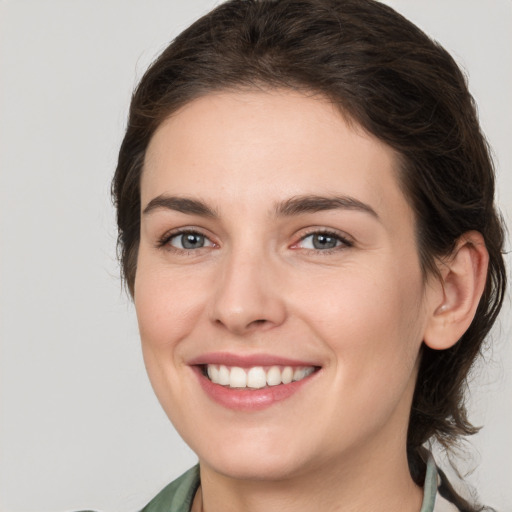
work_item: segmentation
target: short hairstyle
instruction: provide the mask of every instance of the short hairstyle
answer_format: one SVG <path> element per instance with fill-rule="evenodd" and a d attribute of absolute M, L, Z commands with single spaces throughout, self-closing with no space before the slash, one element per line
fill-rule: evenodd
<path fill-rule="evenodd" d="M 409 423 L 407 446 L 411 474 L 418 483 L 422 482 L 421 445 L 433 437 L 447 448 L 462 435 L 469 435 L 478 431 L 468 420 L 464 396 L 469 372 L 500 309 L 505 294 L 506 274 L 502 252 L 505 231 L 494 203 L 495 175 L 488 145 L 480 129 L 474 101 L 468 90 L 465 77 L 449 54 L 413 24 L 389 7 L 372 0 L 231 0 L 222 4 L 181 33 L 150 66 L 133 94 L 126 133 L 120 149 L 118 163 L 112 185 L 113 197 L 117 208 L 118 248 L 124 279 L 132 296 L 134 292 L 140 224 L 140 182 L 146 150 L 154 132 L 162 122 L 190 101 L 214 91 L 283 88 L 322 95 L 331 101 L 348 120 L 356 123 L 395 150 L 399 156 L 399 183 L 415 214 L 417 248 L 425 278 L 437 272 L 436 259 L 450 254 L 458 238 L 469 230 L 477 230 L 483 235 L 490 258 L 486 286 L 471 326 L 452 348 L 438 352 L 423 345 L 419 370 Z"/>

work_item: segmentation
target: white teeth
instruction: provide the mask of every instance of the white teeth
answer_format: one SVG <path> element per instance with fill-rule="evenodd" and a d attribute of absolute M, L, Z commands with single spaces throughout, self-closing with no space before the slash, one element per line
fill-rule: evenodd
<path fill-rule="evenodd" d="M 292 382 L 294 372 L 292 368 L 288 366 L 283 369 L 281 377 L 282 383 L 285 384 Z"/>
<path fill-rule="evenodd" d="M 268 370 L 266 379 L 269 386 L 273 386 L 281 384 L 281 371 L 279 367 L 275 366 L 273 366 Z"/>
<path fill-rule="evenodd" d="M 296 381 L 301 380 L 309 375 L 314 372 L 314 368 L 312 367 L 307 367 L 305 368 L 299 368 L 295 370 L 293 377 L 293 381 Z"/>
<path fill-rule="evenodd" d="M 305 369 L 303 368 L 297 368 L 294 372 L 293 377 L 293 381 L 297 381 L 300 380 L 305 377 Z"/>
<path fill-rule="evenodd" d="M 208 376 L 212 382 L 219 382 L 219 370 L 216 366 L 212 365 L 208 365 L 207 370 Z"/>
<path fill-rule="evenodd" d="M 266 375 L 264 369 L 261 367 L 252 367 L 247 374 L 247 386 L 251 388 L 256 388 L 254 389 L 262 388 L 266 386 Z"/>
<path fill-rule="evenodd" d="M 274 386 L 282 384 L 288 384 L 292 382 L 301 380 L 314 372 L 314 367 L 299 367 L 293 368 L 290 366 L 281 367 L 277 366 L 272 366 L 266 370 L 260 366 L 256 366 L 249 369 L 245 369 L 240 367 L 228 367 L 224 365 L 207 365 L 206 369 L 209 379 L 214 383 L 233 388 L 245 388 L 260 389 L 266 386 Z"/>
<path fill-rule="evenodd" d="M 222 385 L 229 385 L 230 383 L 230 372 L 229 370 L 226 366 L 222 365 L 219 368 L 219 370 L 218 381 L 212 381 Z M 213 365 L 208 365 L 211 366 Z"/>
<path fill-rule="evenodd" d="M 243 388 L 247 386 L 247 375 L 245 371 L 241 368 L 237 367 L 232 367 L 230 373 L 230 379 L 229 386 L 236 388 Z"/>

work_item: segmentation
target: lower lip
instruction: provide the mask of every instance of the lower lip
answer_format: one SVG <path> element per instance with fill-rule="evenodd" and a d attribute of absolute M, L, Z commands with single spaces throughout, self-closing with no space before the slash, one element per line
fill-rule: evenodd
<path fill-rule="evenodd" d="M 227 408 L 242 411 L 255 411 L 267 408 L 290 397 L 310 381 L 318 372 L 317 370 L 310 375 L 301 380 L 285 384 L 258 389 L 242 389 L 230 388 L 211 382 L 203 373 L 200 367 L 194 366 L 193 368 L 199 379 L 200 385 L 207 395 L 214 401 Z"/>

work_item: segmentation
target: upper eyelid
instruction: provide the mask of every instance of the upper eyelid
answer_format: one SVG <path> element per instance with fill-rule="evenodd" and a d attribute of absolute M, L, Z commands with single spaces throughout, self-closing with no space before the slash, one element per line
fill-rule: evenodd
<path fill-rule="evenodd" d="M 212 241 L 212 236 L 206 233 L 199 228 L 191 227 L 184 227 L 180 228 L 174 228 L 167 231 L 157 239 L 156 246 L 158 247 L 162 247 L 169 244 L 170 240 L 175 237 L 180 236 L 187 233 L 196 234 L 204 237 L 209 240 L 212 244 L 217 245 L 217 244 L 213 239 Z"/>
<path fill-rule="evenodd" d="M 302 236 L 299 240 L 300 241 L 304 240 L 310 237 L 317 235 L 326 235 L 324 236 L 335 238 L 343 242 L 349 242 L 348 239 L 336 233 L 329 232 L 323 231 L 316 231 Z"/>
<path fill-rule="evenodd" d="M 335 237 L 348 244 L 354 244 L 354 240 L 351 236 L 344 232 L 335 229 L 325 228 L 311 228 L 310 230 L 299 236 L 298 241 L 301 241 L 310 236 L 317 234 L 322 234 Z"/>
<path fill-rule="evenodd" d="M 201 235 L 211 239 L 211 235 L 201 228 L 197 227 L 187 226 L 183 226 L 185 227 L 172 228 L 164 232 L 160 238 L 171 237 L 186 233 L 192 233 Z"/>

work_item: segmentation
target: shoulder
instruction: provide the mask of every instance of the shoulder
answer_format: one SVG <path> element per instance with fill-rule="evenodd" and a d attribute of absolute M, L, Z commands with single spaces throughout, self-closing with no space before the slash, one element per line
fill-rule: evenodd
<path fill-rule="evenodd" d="M 199 485 L 199 466 L 196 465 L 178 478 L 169 484 L 148 503 L 140 512 L 189 512 L 197 489 Z"/>

